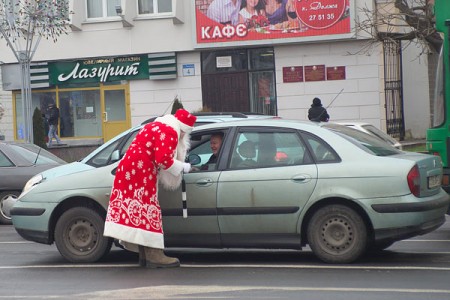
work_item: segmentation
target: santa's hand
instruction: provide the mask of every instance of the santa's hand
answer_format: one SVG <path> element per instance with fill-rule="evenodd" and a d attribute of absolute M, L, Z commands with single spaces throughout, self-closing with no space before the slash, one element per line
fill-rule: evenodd
<path fill-rule="evenodd" d="M 185 173 L 189 173 L 191 169 L 191 164 L 189 163 L 183 163 L 183 172 Z"/>

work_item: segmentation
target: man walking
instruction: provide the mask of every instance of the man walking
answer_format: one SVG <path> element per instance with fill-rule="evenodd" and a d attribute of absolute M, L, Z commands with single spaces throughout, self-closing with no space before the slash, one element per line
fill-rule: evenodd
<path fill-rule="evenodd" d="M 57 134 L 57 131 L 59 119 L 59 110 L 54 103 L 52 103 L 48 105 L 49 111 L 49 115 L 48 122 L 49 126 L 48 137 L 48 147 L 52 147 L 52 139 L 55 138 L 58 145 L 62 144 L 60 139 Z"/>

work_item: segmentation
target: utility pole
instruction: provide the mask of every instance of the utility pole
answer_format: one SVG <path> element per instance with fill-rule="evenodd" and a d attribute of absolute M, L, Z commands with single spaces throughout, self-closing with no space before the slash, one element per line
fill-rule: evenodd
<path fill-rule="evenodd" d="M 0 0 L 0 37 L 5 39 L 8 46 L 13 52 L 21 68 L 21 89 L 20 102 L 16 97 L 16 106 L 21 105 L 22 109 L 22 117 L 18 122 L 18 127 L 22 129 L 22 135 L 24 140 L 33 144 L 33 124 L 32 120 L 33 110 L 31 86 L 30 66 L 34 55 L 42 37 L 56 41 L 61 34 L 66 34 L 69 26 L 69 19 L 68 0 Z"/>

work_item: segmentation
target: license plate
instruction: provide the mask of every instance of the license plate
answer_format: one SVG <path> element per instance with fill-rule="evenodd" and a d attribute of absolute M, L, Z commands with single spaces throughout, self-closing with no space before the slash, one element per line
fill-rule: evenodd
<path fill-rule="evenodd" d="M 441 177 L 438 175 L 434 175 L 436 176 L 432 176 L 428 177 L 428 188 L 430 189 L 435 188 L 441 185 Z"/>

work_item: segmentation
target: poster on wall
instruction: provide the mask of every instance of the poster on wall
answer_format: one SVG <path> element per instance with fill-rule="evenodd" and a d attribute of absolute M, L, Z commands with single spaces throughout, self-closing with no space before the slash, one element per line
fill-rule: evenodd
<path fill-rule="evenodd" d="M 196 42 L 198 47 L 219 43 L 224 46 L 235 43 L 241 44 L 258 42 L 263 43 L 270 39 L 270 43 L 285 43 L 291 40 L 297 42 L 302 39 L 306 41 L 342 38 L 348 38 L 351 33 L 351 23 L 354 18 L 351 7 L 351 0 L 260 0 L 256 1 L 234 0 L 195 0 Z"/>

